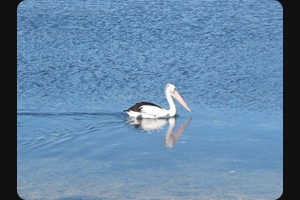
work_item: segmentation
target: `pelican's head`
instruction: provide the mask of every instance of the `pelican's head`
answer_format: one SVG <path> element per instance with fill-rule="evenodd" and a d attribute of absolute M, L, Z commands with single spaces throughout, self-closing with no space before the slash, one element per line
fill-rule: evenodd
<path fill-rule="evenodd" d="M 185 101 L 180 95 L 178 91 L 177 91 L 175 86 L 173 84 L 167 83 L 165 87 L 165 91 L 166 95 L 170 95 L 176 99 L 182 106 L 190 112 L 192 112 L 191 110 Z"/>
<path fill-rule="evenodd" d="M 176 88 L 173 84 L 167 83 L 165 87 L 165 93 L 168 94 L 172 94 L 176 89 Z"/>

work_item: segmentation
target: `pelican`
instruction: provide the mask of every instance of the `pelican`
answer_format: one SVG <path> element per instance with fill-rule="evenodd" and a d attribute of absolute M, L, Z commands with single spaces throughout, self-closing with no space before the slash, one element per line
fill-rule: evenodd
<path fill-rule="evenodd" d="M 190 112 L 191 112 L 191 110 L 185 101 L 180 95 L 176 88 L 173 84 L 167 83 L 165 87 L 165 95 L 170 106 L 169 110 L 167 110 L 153 103 L 145 102 L 141 102 L 137 103 L 126 110 L 124 110 L 130 117 L 137 118 L 170 118 L 175 116 L 176 114 L 176 107 L 175 105 L 172 97 L 174 97 L 184 108 Z"/>

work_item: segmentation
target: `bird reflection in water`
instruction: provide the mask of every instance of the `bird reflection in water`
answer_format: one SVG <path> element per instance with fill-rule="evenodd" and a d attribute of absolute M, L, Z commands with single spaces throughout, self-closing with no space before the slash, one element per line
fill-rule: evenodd
<path fill-rule="evenodd" d="M 169 121 L 169 127 L 165 136 L 165 146 L 168 148 L 173 148 L 175 144 L 176 140 L 177 141 L 184 131 L 184 130 L 188 125 L 190 122 L 192 118 L 187 119 L 174 133 L 173 130 L 176 124 L 176 118 L 170 118 Z"/>
<path fill-rule="evenodd" d="M 137 118 L 128 118 L 127 123 L 136 128 L 149 133 L 162 129 L 166 124 L 169 124 L 165 137 L 165 147 L 168 148 L 172 148 L 174 147 L 176 142 L 182 134 L 192 119 L 191 117 L 188 119 L 174 132 L 174 129 L 176 125 L 176 117 L 171 117 L 173 118 L 165 119 L 157 119 Z"/>

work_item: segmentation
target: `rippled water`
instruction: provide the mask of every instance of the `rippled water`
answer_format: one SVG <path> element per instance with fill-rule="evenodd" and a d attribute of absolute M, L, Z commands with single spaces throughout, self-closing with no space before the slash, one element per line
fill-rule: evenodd
<path fill-rule="evenodd" d="M 236 199 L 276 199 L 282 192 L 282 50 L 282 6 L 276 1 L 191 1 L 174 0 L 170 1 L 78 1 L 69 2 L 56 0 L 52 1 L 25 0 L 18 6 L 17 43 L 17 132 L 18 194 L 25 199 Z M 175 85 L 193 111 L 189 113 L 177 103 L 178 113 L 177 119 L 163 120 L 129 120 L 123 110 L 139 101 L 149 101 L 168 108 L 163 89 L 168 81 Z"/>

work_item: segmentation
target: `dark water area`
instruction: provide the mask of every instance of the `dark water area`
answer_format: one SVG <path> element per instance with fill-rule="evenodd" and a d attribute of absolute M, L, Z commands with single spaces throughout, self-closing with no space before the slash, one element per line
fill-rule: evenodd
<path fill-rule="evenodd" d="M 17 192 L 24 199 L 166 199 L 275 199 L 281 196 L 283 184 L 283 109 L 282 6 L 276 1 L 179 1 L 92 1 L 47 1 L 25 0 L 18 5 L 17 47 Z M 168 109 L 168 104 L 163 91 L 166 83 L 173 83 L 193 111 L 189 113 L 176 102 L 177 118 L 150 120 L 139 120 L 129 119 L 123 110 L 140 101 L 149 101 Z"/>

